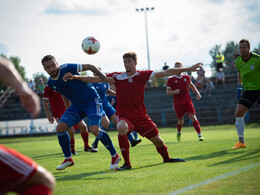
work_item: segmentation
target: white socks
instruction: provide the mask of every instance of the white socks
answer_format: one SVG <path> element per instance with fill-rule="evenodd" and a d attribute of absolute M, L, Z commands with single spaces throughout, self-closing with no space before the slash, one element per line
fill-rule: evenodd
<path fill-rule="evenodd" d="M 237 133 L 239 137 L 239 141 L 242 143 L 244 143 L 244 130 L 245 128 L 244 117 L 236 117 L 236 122 L 235 122 Z"/>

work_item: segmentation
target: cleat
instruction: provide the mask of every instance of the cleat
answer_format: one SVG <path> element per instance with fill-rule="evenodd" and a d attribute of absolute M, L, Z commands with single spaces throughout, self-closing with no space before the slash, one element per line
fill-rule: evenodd
<path fill-rule="evenodd" d="M 98 152 L 98 149 L 90 147 L 86 148 L 84 148 L 84 151 L 87 152 L 92 152 L 93 153 Z"/>
<path fill-rule="evenodd" d="M 98 143 L 94 142 L 92 143 L 92 147 L 97 149 L 98 147 Z"/>
<path fill-rule="evenodd" d="M 204 141 L 204 138 L 201 136 L 199 136 L 199 141 Z"/>
<path fill-rule="evenodd" d="M 118 153 L 115 157 L 112 157 L 112 162 L 111 160 L 110 169 L 112 170 L 114 170 L 118 167 L 120 160 L 121 162 L 121 158 Z"/>
<path fill-rule="evenodd" d="M 141 139 L 135 139 L 131 141 L 131 147 L 134 147 L 142 141 Z"/>
<path fill-rule="evenodd" d="M 116 172 L 117 171 L 129 170 L 133 167 L 126 164 L 123 165 L 123 166 L 116 168 Z"/>
<path fill-rule="evenodd" d="M 186 160 L 185 159 L 177 158 L 170 158 L 170 160 L 168 161 L 164 161 L 164 163 L 169 163 L 182 162 L 186 162 Z"/>
<path fill-rule="evenodd" d="M 66 168 L 74 165 L 74 162 L 72 158 L 68 159 L 65 159 L 62 164 L 57 167 L 56 166 L 56 170 L 64 170 Z"/>
<path fill-rule="evenodd" d="M 177 141 L 180 141 L 181 139 L 181 133 L 177 133 Z"/>
<path fill-rule="evenodd" d="M 237 142 L 234 147 L 231 148 L 233 149 L 246 148 L 246 143 Z"/>
<path fill-rule="evenodd" d="M 70 152 L 74 155 L 78 155 L 79 154 L 75 151 Z"/>

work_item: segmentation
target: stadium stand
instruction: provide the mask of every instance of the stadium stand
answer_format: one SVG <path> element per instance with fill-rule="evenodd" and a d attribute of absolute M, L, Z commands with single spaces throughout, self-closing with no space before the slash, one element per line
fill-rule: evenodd
<path fill-rule="evenodd" d="M 196 114 L 202 126 L 203 125 L 226 124 L 234 124 L 235 120 L 234 114 L 237 102 L 236 93 L 237 81 L 237 77 L 236 73 L 231 74 L 226 75 L 225 85 L 216 86 L 216 89 L 212 91 L 212 96 L 206 96 L 203 91 L 201 100 L 197 101 L 194 93 L 191 91 L 192 100 L 194 104 L 196 110 Z M 144 101 L 147 109 L 147 113 L 158 126 L 159 127 L 170 127 L 175 126 L 177 121 L 175 112 L 173 109 L 173 105 L 172 96 L 167 96 L 165 87 L 153 87 L 151 88 L 146 88 L 145 92 Z M 0 121 L 30 119 L 30 117 L 25 111 L 17 100 L 13 99 L 9 99 L 0 109 Z M 253 107 L 249 111 L 245 118 L 245 122 L 259 122 L 260 118 L 260 112 L 257 104 L 255 103 Z M 193 125 L 185 115 L 185 121 L 184 125 L 187 126 Z M 38 118 L 47 118 L 42 108 L 42 112 Z M 212 79 L 214 82 L 214 76 Z"/>

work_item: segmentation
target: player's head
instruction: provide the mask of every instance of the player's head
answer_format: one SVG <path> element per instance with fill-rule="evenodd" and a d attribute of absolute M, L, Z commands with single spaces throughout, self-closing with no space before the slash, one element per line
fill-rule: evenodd
<path fill-rule="evenodd" d="M 128 52 L 124 54 L 123 57 L 124 65 L 127 73 L 128 72 L 132 72 L 136 70 L 137 60 L 137 56 L 135 52 Z"/>
<path fill-rule="evenodd" d="M 175 68 L 179 68 L 182 67 L 182 63 L 180 62 L 176 62 L 175 64 Z"/>
<path fill-rule="evenodd" d="M 51 78 L 53 78 L 57 77 L 58 73 L 59 73 L 58 64 L 54 56 L 50 55 L 46 55 L 42 60 L 42 64 L 44 68 L 45 71 L 49 74 Z"/>
<path fill-rule="evenodd" d="M 245 56 L 249 55 L 250 51 L 250 44 L 249 40 L 245 39 L 242 39 L 241 41 L 240 39 L 239 46 L 241 56 Z"/>

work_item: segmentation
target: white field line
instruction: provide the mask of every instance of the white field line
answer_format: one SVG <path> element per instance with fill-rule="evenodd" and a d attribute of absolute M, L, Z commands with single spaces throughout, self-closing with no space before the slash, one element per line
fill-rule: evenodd
<path fill-rule="evenodd" d="M 255 163 L 257 164 L 253 164 L 242 168 L 232 172 L 226 173 L 226 174 L 215 177 L 201 182 L 193 185 L 188 186 L 172 192 L 167 195 L 175 195 L 186 192 L 193 189 L 203 185 L 211 183 L 225 178 L 231 176 L 248 170 L 255 167 L 260 166 L 260 163 Z"/>

